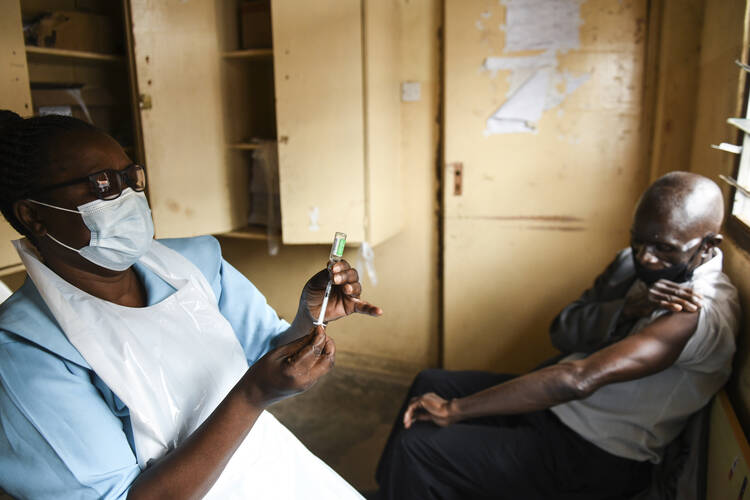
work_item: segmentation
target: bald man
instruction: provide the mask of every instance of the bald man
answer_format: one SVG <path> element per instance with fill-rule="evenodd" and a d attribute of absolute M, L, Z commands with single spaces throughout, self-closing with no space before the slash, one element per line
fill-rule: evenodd
<path fill-rule="evenodd" d="M 436 370 L 423 371 L 415 380 L 379 464 L 377 476 L 383 499 L 591 499 L 630 498 L 649 484 L 651 464 L 660 462 L 664 448 L 680 433 L 690 415 L 705 406 L 729 377 L 740 311 L 736 290 L 722 271 L 721 234 L 723 203 L 720 189 L 712 181 L 694 174 L 675 171 L 655 181 L 638 201 L 631 229 L 631 246 L 621 251 L 588 291 L 558 314 L 549 330 L 553 344 L 567 355 L 558 363 L 517 377 L 483 372 L 451 372 Z"/>

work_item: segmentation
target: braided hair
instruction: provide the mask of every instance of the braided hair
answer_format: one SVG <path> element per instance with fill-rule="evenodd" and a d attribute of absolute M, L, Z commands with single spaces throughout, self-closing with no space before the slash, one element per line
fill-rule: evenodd
<path fill-rule="evenodd" d="M 55 138 L 64 132 L 79 130 L 99 130 L 89 124 L 73 117 L 58 115 L 37 116 L 25 119 L 10 110 L 0 110 L 0 210 L 7 221 L 21 234 L 31 237 L 24 225 L 16 218 L 13 208 L 15 202 L 29 197 L 34 191 L 42 186 L 45 171 L 51 163 L 52 144 Z"/>

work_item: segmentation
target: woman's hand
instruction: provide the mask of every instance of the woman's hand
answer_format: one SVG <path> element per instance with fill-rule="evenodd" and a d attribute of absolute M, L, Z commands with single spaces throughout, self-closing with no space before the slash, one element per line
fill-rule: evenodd
<path fill-rule="evenodd" d="M 410 402 L 404 414 L 403 421 L 405 428 L 410 428 L 417 421 L 430 421 L 439 426 L 444 427 L 452 424 L 459 420 L 453 400 L 447 400 L 431 392 L 420 396 L 413 397 Z"/>
<path fill-rule="evenodd" d="M 333 284 L 325 314 L 324 321 L 332 321 L 356 312 L 373 316 L 380 316 L 383 312 L 381 308 L 360 299 L 362 289 L 356 269 L 352 268 L 347 261 L 341 260 L 328 269 L 324 269 L 311 278 L 304 287 L 300 301 L 300 308 L 305 310 L 311 320 L 316 321 L 319 316 L 327 283 L 330 278 Z"/>
<path fill-rule="evenodd" d="M 258 408 L 265 408 L 278 401 L 309 389 L 320 378 L 333 368 L 335 356 L 335 345 L 333 339 L 327 336 L 323 327 L 318 325 L 308 334 L 295 341 L 272 350 L 250 367 L 240 383 L 251 403 Z"/>

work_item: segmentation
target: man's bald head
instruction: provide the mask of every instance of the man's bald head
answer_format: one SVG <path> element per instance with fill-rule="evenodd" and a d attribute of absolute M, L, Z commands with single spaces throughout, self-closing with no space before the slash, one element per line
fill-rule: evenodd
<path fill-rule="evenodd" d="M 641 197 L 636 208 L 634 222 L 648 222 L 665 224 L 673 231 L 692 237 L 701 237 L 718 234 L 722 225 L 724 213 L 724 204 L 721 190 L 713 181 L 700 175 L 686 172 L 676 171 L 667 174 L 656 180 Z"/>

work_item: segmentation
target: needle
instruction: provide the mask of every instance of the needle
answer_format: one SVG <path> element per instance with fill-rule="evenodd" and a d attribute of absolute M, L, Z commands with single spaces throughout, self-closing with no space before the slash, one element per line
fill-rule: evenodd
<path fill-rule="evenodd" d="M 325 327 L 324 320 L 332 286 L 332 280 L 329 280 L 326 287 L 320 312 L 317 322 L 313 324 L 317 326 L 321 325 Z"/>

